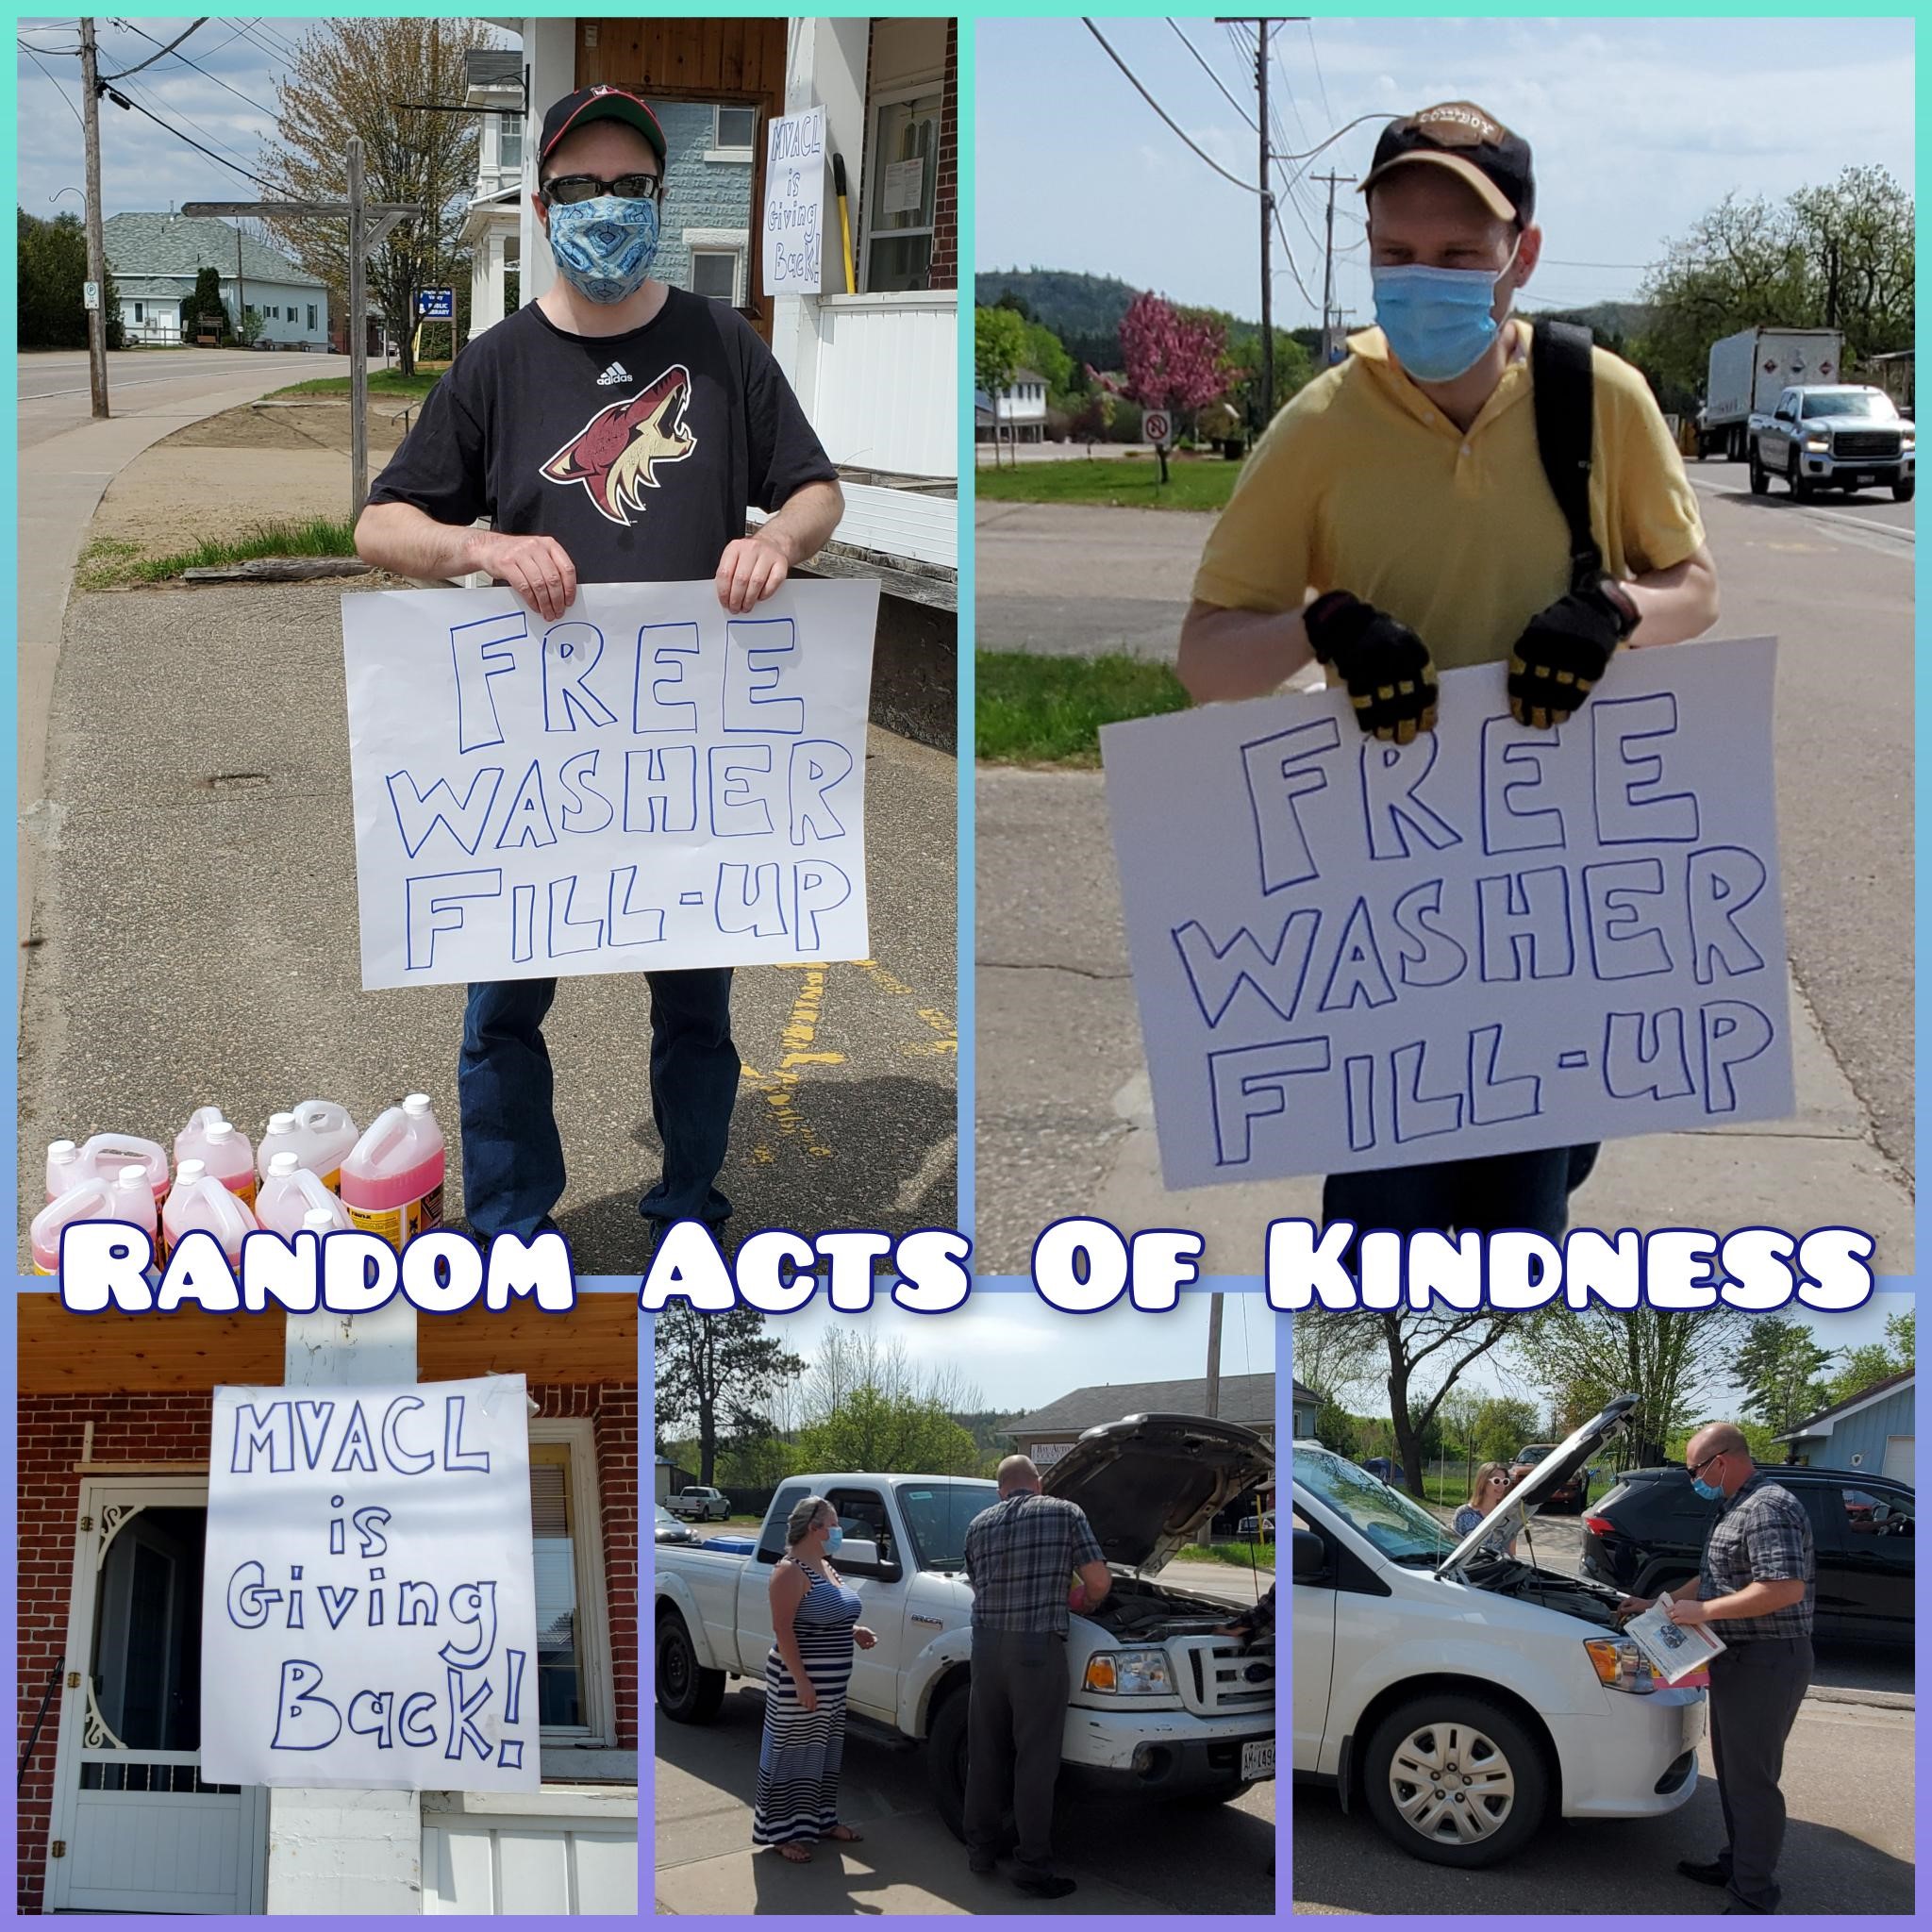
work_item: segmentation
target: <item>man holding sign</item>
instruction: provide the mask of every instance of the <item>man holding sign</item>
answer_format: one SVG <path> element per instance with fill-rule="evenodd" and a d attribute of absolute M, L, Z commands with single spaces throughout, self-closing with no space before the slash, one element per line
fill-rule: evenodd
<path fill-rule="evenodd" d="M 404 576 L 440 580 L 485 571 L 549 623 L 561 617 L 583 583 L 713 581 L 729 612 L 748 613 L 828 540 L 844 508 L 835 471 L 769 349 L 734 309 L 653 279 L 666 146 L 657 116 L 638 94 L 602 84 L 557 101 L 543 120 L 535 208 L 559 273 L 549 291 L 469 343 L 426 400 L 416 426 L 375 485 L 356 534 L 364 559 Z M 548 1229 L 566 1180 L 542 1024 L 556 992 L 553 977 L 472 984 L 459 1064 L 465 1204 L 471 1226 L 482 1238 Z M 724 1161 L 741 1066 L 729 1026 L 730 969 L 648 973 L 652 1002 L 651 1088 L 665 1167 L 640 1209 L 656 1226 L 692 1217 L 717 1227 L 731 1210 L 714 1180 Z M 771 513 L 751 536 L 744 532 L 749 506 Z"/>
<path fill-rule="evenodd" d="M 1310 382 L 1269 425 L 1207 544 L 1180 642 L 1178 672 L 1197 703 L 1263 696 L 1314 661 L 1349 691 L 1361 730 L 1404 745 L 1435 726 L 1439 671 L 1507 660 L 1511 708 L 1520 724 L 1553 728 L 1582 705 L 1617 647 L 1676 643 L 1704 633 L 1717 619 L 1717 587 L 1694 498 L 1654 398 L 1637 370 L 1599 349 L 1580 373 L 1594 399 L 1589 425 L 1572 425 L 1579 451 L 1593 452 L 1587 514 L 1595 547 L 1587 564 L 1546 475 L 1538 431 L 1555 390 L 1534 392 L 1530 329 L 1510 312 L 1541 253 L 1530 151 L 1524 142 L 1470 103 L 1447 103 L 1390 125 L 1364 184 L 1378 327 L 1351 339 L 1349 359 Z M 1324 1219 L 1390 1229 L 1565 1230 L 1569 1192 L 1587 1176 L 1597 1150 L 1584 1145 L 1329 1175 Z"/>

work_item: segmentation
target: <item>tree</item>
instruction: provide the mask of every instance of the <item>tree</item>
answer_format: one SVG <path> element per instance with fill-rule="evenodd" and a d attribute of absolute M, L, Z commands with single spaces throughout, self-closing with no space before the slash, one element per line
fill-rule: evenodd
<path fill-rule="evenodd" d="M 1518 1398 L 1492 1396 L 1481 1400 L 1474 1428 L 1474 1459 L 1511 1462 L 1520 1449 L 1535 1441 L 1540 1433 L 1540 1420 L 1533 1403 Z"/>
<path fill-rule="evenodd" d="M 1059 399 L 1066 395 L 1074 369 L 1073 358 L 1052 330 L 1036 322 L 1029 322 L 1025 328 L 1020 365 L 1039 373 L 1046 381 L 1050 397 Z"/>
<path fill-rule="evenodd" d="M 1186 318 L 1171 304 L 1150 291 L 1137 295 L 1120 325 L 1120 340 L 1125 369 L 1125 382 L 1107 385 L 1144 408 L 1189 414 L 1221 398 L 1228 383 L 1224 363 L 1224 333 L 1218 321 Z M 1162 485 L 1170 479 L 1165 442 L 1157 448 Z"/>
<path fill-rule="evenodd" d="M 700 1483 L 713 1484 L 722 1423 L 751 1410 L 776 1385 L 805 1370 L 805 1362 L 766 1331 L 766 1316 L 749 1307 L 719 1314 L 701 1314 L 683 1302 L 674 1302 L 656 1317 L 654 1338 L 657 1433 L 660 1443 L 675 1425 L 694 1422 L 701 1458 Z"/>
<path fill-rule="evenodd" d="M 974 363 L 976 387 L 987 393 L 992 414 L 992 436 L 996 467 L 999 460 L 1001 441 L 1000 399 L 1008 392 L 1025 354 L 1027 324 L 1015 308 L 1000 306 L 974 309 Z"/>
<path fill-rule="evenodd" d="M 1748 1391 L 1742 1408 L 1776 1436 L 1825 1404 L 1824 1372 L 1837 1357 L 1820 1345 L 1810 1329 L 1801 1322 L 1765 1314 L 1753 1323 L 1748 1338 L 1738 1353 L 1733 1380 Z"/>
<path fill-rule="evenodd" d="M 859 1387 L 801 1433 L 799 1445 L 807 1465 L 819 1470 L 855 1469 L 887 1474 L 978 1474 L 983 1458 L 972 1433 L 955 1421 L 931 1397 Z"/>
<path fill-rule="evenodd" d="M 1094 387 L 1085 394 L 1070 420 L 1070 433 L 1086 444 L 1091 458 L 1093 442 L 1105 439 L 1112 424 L 1116 409 L 1116 398 L 1103 390 Z"/>
<path fill-rule="evenodd" d="M 1822 1407 L 1849 1400 L 1882 1380 L 1914 1367 L 1913 1313 L 1909 1312 L 1887 1318 L 1885 1342 L 1866 1344 L 1847 1351 L 1836 1374 L 1832 1377 L 1816 1407 Z"/>
<path fill-rule="evenodd" d="M 85 228 L 77 216 L 66 211 L 47 222 L 22 210 L 18 210 L 17 323 L 19 346 L 25 348 L 85 348 L 89 339 L 84 297 L 87 265 Z M 116 292 L 110 274 L 102 288 L 108 348 L 120 349 L 123 340 Z"/>
<path fill-rule="evenodd" d="M 250 348 L 260 336 L 265 322 L 262 312 L 253 307 L 244 307 L 233 331 L 236 341 L 242 346 Z"/>
<path fill-rule="evenodd" d="M 218 334 L 228 335 L 233 334 L 233 320 L 221 291 L 221 275 L 219 267 L 205 265 L 198 269 L 195 289 L 184 307 L 182 317 L 184 338 L 192 341 L 199 334 L 199 319 L 205 315 L 218 318 Z"/>
<path fill-rule="evenodd" d="M 1320 1396 L 1339 1402 L 1378 1383 L 1381 1344 L 1379 1334 L 1366 1322 L 1315 1307 L 1294 1315 L 1291 1323 L 1291 1353 L 1292 1375 Z"/>
<path fill-rule="evenodd" d="M 460 230 L 464 206 L 475 181 L 479 131 L 474 116 L 408 108 L 404 103 L 459 102 L 466 92 L 464 54 L 490 44 L 478 22 L 416 16 L 328 20 L 306 31 L 286 79 L 280 83 L 277 136 L 264 150 L 264 171 L 296 199 L 340 200 L 347 195 L 347 138 L 358 134 L 364 145 L 366 192 L 372 201 L 422 205 L 426 216 L 399 225 L 371 258 L 367 288 L 398 344 L 401 373 L 412 374 L 416 291 L 462 281 Z M 301 266 L 323 280 L 345 315 L 348 281 L 347 223 L 303 219 L 275 225 L 279 244 Z"/>

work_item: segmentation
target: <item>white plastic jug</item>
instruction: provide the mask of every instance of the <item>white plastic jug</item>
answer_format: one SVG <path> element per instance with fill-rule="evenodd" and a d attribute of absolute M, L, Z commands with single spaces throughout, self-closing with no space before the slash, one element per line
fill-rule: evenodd
<path fill-rule="evenodd" d="M 96 1176 L 83 1179 L 42 1208 L 31 1223 L 31 1245 L 35 1274 L 51 1276 L 58 1273 L 60 1242 L 63 1230 L 74 1223 L 112 1219 L 115 1195 L 112 1184 Z"/>
<path fill-rule="evenodd" d="M 317 1175 L 332 1192 L 339 1189 L 341 1165 L 359 1139 L 359 1130 L 346 1109 L 330 1101 L 309 1100 L 271 1116 L 266 1132 L 257 1150 L 257 1172 L 264 1181 L 270 1174 L 270 1162 L 276 1154 L 289 1151 L 296 1155 L 299 1166 Z"/>
<path fill-rule="evenodd" d="M 444 1141 L 426 1094 L 408 1094 L 400 1107 L 386 1109 L 370 1126 L 342 1163 L 340 1193 L 357 1229 L 379 1235 L 399 1251 L 415 1234 L 441 1225 L 446 1164 Z"/>
<path fill-rule="evenodd" d="M 299 1166 L 294 1153 L 279 1152 L 273 1157 L 268 1176 L 262 1183 L 256 1206 L 257 1220 L 261 1227 L 289 1239 L 304 1227 L 312 1224 L 311 1218 L 316 1212 L 325 1215 L 327 1229 L 347 1230 L 353 1225 L 347 1211 L 314 1173 Z"/>
<path fill-rule="evenodd" d="M 203 1162 L 192 1158 L 181 1163 L 163 1213 L 163 1224 L 170 1253 L 190 1231 L 205 1231 L 216 1237 L 230 1263 L 239 1263 L 244 1236 L 258 1227 L 255 1216 L 240 1195 L 208 1172 Z"/>
<path fill-rule="evenodd" d="M 49 1142 L 45 1167 L 45 1199 L 50 1203 L 86 1178 L 91 1170 L 82 1162 L 79 1146 L 73 1140 L 61 1139 Z"/>
<path fill-rule="evenodd" d="M 147 1167 L 142 1161 L 125 1163 L 119 1170 L 112 1183 L 112 1203 L 110 1218 L 142 1227 L 154 1242 L 158 1232 L 158 1214 Z"/>
<path fill-rule="evenodd" d="M 90 1138 L 79 1150 L 81 1161 L 92 1172 L 113 1180 L 125 1165 L 139 1163 L 143 1167 L 158 1215 L 170 1187 L 170 1165 L 167 1152 L 159 1143 L 137 1136 L 102 1132 Z"/>
<path fill-rule="evenodd" d="M 346 1210 L 337 1199 L 329 1208 L 312 1208 L 304 1215 L 304 1228 L 321 1239 L 333 1232 L 351 1230 Z"/>
<path fill-rule="evenodd" d="M 188 1124 L 176 1138 L 175 1147 L 177 1168 L 192 1160 L 201 1160 L 207 1172 L 235 1192 L 247 1205 L 252 1206 L 257 1190 L 253 1150 L 247 1139 L 215 1107 L 197 1109 Z"/>

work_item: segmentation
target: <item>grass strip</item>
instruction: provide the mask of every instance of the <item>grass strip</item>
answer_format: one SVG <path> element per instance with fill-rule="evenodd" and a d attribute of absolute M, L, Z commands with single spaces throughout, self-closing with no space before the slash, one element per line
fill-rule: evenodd
<path fill-rule="evenodd" d="M 187 569 L 217 567 L 266 557 L 354 557 L 353 526 L 345 521 L 323 516 L 298 521 L 279 521 L 258 524 L 230 538 L 207 541 L 191 550 L 159 556 L 147 555 L 142 545 L 117 539 L 100 538 L 91 543 L 76 566 L 75 580 L 80 590 L 96 591 L 173 580 Z"/>
<path fill-rule="evenodd" d="M 1191 701 L 1170 665 L 1124 655 L 1085 658 L 984 649 L 976 654 L 976 743 L 978 758 L 991 762 L 1092 766 L 1099 762 L 1098 732 L 1105 724 L 1185 708 Z"/>

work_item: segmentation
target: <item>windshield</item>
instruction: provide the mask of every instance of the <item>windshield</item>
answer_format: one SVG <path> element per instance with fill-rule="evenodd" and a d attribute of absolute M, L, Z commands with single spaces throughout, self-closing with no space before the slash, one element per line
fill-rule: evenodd
<path fill-rule="evenodd" d="M 1378 1550 L 1398 1563 L 1436 1563 L 1452 1551 L 1456 1544 L 1434 1517 L 1402 1491 L 1389 1487 L 1360 1468 L 1327 1451 L 1294 1449 L 1292 1467 L 1295 1483 L 1339 1514 Z"/>
<path fill-rule="evenodd" d="M 992 1482 L 974 1480 L 946 1481 L 928 1480 L 896 1485 L 896 1495 L 912 1543 L 916 1568 L 926 1572 L 957 1572 L 963 1567 L 964 1534 L 969 1522 L 997 1502 L 997 1488 Z"/>
<path fill-rule="evenodd" d="M 668 1508 L 660 1505 L 656 1507 L 655 1519 L 658 1526 L 681 1527 L 679 1521 Z"/>
<path fill-rule="evenodd" d="M 1807 418 L 1819 417 L 1859 418 L 1890 422 L 1897 419 L 1897 411 L 1890 398 L 1881 393 L 1866 391 L 1841 391 L 1810 394 L 1804 399 L 1802 414 Z"/>

